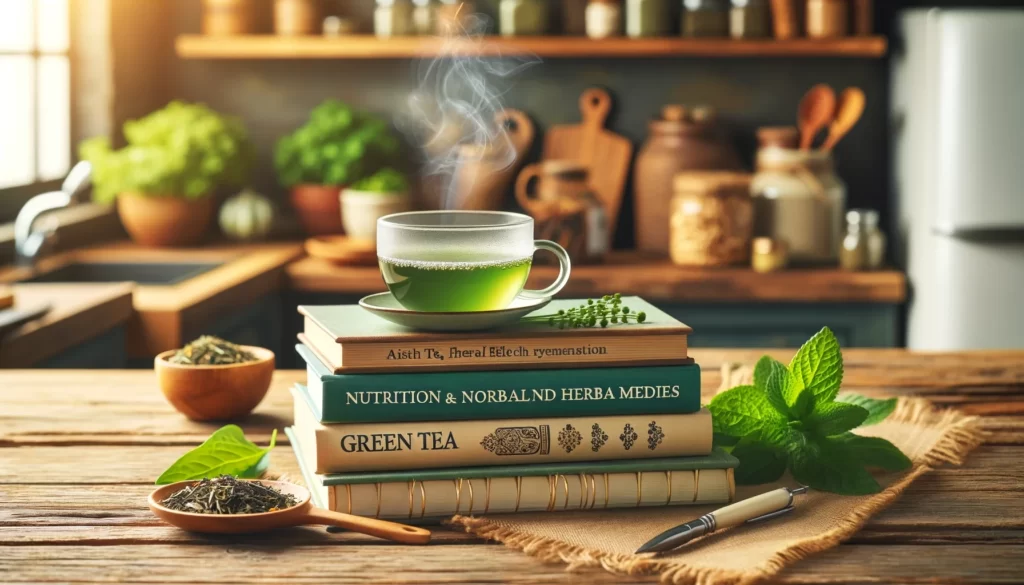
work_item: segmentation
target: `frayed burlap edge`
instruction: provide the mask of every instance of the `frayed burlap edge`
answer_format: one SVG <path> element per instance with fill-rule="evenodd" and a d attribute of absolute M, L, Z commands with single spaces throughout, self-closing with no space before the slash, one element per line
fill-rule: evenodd
<path fill-rule="evenodd" d="M 941 464 L 960 465 L 971 451 L 984 442 L 986 434 L 980 427 L 978 419 L 953 410 L 937 410 L 928 400 L 917 398 L 901 398 L 889 420 L 934 427 L 946 427 L 932 448 L 915 460 L 913 469 L 898 481 L 850 511 L 849 515 L 830 531 L 796 543 L 777 553 L 756 570 L 746 571 L 687 566 L 678 562 L 634 555 L 605 553 L 567 544 L 555 539 L 521 534 L 483 518 L 454 516 L 449 523 L 477 536 L 496 541 L 546 562 L 568 564 L 567 570 L 599 567 L 614 573 L 626 575 L 642 575 L 659 574 L 662 581 L 682 585 L 743 585 L 758 582 L 776 575 L 785 567 L 813 554 L 833 548 L 856 533 L 870 518 L 890 505 L 914 480 Z"/>

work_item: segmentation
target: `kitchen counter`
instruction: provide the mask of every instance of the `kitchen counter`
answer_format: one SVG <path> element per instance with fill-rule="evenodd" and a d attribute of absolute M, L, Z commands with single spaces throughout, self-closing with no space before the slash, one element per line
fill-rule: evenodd
<path fill-rule="evenodd" d="M 596 583 L 657 582 L 653 577 L 612 575 L 595 569 L 572 574 L 559 564 L 548 564 L 449 528 L 436 527 L 433 546 L 398 546 L 363 535 L 302 528 L 275 535 L 212 537 L 188 533 L 158 522 L 145 506 L 154 478 L 183 453 L 205 439 L 219 424 L 192 423 L 167 406 L 150 371 L 18 371 L 1 373 L 0 398 L 0 493 L 0 573 L 7 582 L 107 582 L 113 577 L 122 582 L 244 582 L 367 583 L 371 582 L 534 583 Z M 988 440 L 959 467 L 942 466 L 917 479 L 892 506 L 871 518 L 851 540 L 786 569 L 774 582 L 799 584 L 878 583 L 982 584 L 1019 582 L 1024 547 L 1024 512 L 1019 503 L 1024 477 L 1024 351 L 917 355 L 900 350 L 846 350 L 844 389 L 870 395 L 919 395 L 975 413 L 983 413 Z M 305 378 L 304 371 L 278 371 L 269 394 L 254 415 L 238 422 L 251 440 L 266 445 L 271 431 L 292 423 L 290 385 Z M 719 366 L 727 362 L 752 363 L 763 351 L 693 350 L 692 354 L 704 367 L 702 382 L 706 401 L 720 384 Z M 298 477 L 298 467 L 281 433 L 270 464 L 273 471 Z M 794 351 L 770 351 L 776 358 L 788 361 Z"/>
<path fill-rule="evenodd" d="M 678 267 L 665 260 L 649 259 L 630 253 L 619 253 L 611 256 L 604 265 L 573 265 L 571 280 L 560 296 L 591 297 L 616 292 L 626 295 L 637 295 L 656 302 L 824 302 L 901 304 L 906 301 L 907 289 L 904 273 L 891 270 L 872 272 L 848 272 L 833 268 L 790 270 L 767 274 L 759 274 L 748 268 L 699 269 Z M 340 267 L 318 259 L 306 257 L 290 264 L 287 269 L 291 289 L 303 292 L 324 292 L 363 295 L 387 290 L 377 267 Z M 533 268 L 528 287 L 541 288 L 554 281 L 557 275 L 557 266 L 538 265 Z"/>
<path fill-rule="evenodd" d="M 221 266 L 177 284 L 167 285 L 140 285 L 135 288 L 132 304 L 135 310 L 128 331 L 129 357 L 149 358 L 161 352 L 178 347 L 205 332 L 204 328 L 223 313 L 255 301 L 282 288 L 284 267 L 302 254 L 301 244 L 285 243 L 251 244 L 216 244 L 194 249 L 145 249 L 127 241 L 69 252 L 45 259 L 39 266 L 40 271 L 50 271 L 73 262 L 224 262 Z M 28 276 L 26 269 L 10 268 L 0 272 L 0 282 L 12 282 Z"/>
<path fill-rule="evenodd" d="M 11 287 L 15 298 L 14 307 L 22 310 L 49 304 L 50 310 L 42 317 L 19 327 L 0 339 L 0 368 L 25 368 L 37 365 L 129 321 L 133 313 L 132 304 L 133 285 L 129 283 L 108 284 L 18 284 Z"/>

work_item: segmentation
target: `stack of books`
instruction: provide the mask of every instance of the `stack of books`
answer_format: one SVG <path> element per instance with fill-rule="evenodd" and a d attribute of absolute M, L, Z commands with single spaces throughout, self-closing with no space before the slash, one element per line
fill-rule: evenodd
<path fill-rule="evenodd" d="M 733 500 L 735 458 L 712 447 L 712 415 L 700 405 L 700 368 L 687 355 L 688 327 L 636 297 L 623 299 L 624 304 L 647 315 L 646 323 L 562 330 L 545 323 L 523 322 L 498 331 L 452 334 L 417 332 L 386 322 L 356 306 L 301 306 L 306 321 L 297 350 L 308 366 L 307 384 L 293 388 L 295 423 L 287 432 L 317 506 L 358 515 L 412 521 L 462 515 L 717 503 Z M 580 301 L 551 302 L 545 313 L 578 306 Z"/>

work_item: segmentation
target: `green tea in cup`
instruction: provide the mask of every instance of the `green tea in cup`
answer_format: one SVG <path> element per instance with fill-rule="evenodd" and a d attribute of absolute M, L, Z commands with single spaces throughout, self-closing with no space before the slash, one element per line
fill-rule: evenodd
<path fill-rule="evenodd" d="M 553 242 L 533 239 L 534 223 L 531 217 L 515 213 L 466 211 L 433 211 L 394 214 L 378 219 L 377 246 L 379 266 L 389 290 L 406 309 L 423 312 L 474 312 L 506 309 L 518 296 L 537 298 L 552 296 L 562 289 L 568 280 L 571 267 L 568 255 L 562 247 Z M 557 255 L 561 268 L 559 276 L 551 287 L 538 291 L 524 290 L 536 250 L 547 250 Z"/>

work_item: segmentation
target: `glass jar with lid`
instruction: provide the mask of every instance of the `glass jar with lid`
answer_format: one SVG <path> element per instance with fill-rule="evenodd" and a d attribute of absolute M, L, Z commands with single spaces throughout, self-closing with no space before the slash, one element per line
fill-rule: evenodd
<path fill-rule="evenodd" d="M 547 0 L 501 0 L 499 7 L 499 17 L 500 33 L 504 36 L 542 35 L 547 31 L 547 21 L 548 9 Z"/>
<path fill-rule="evenodd" d="M 437 32 L 438 6 L 436 0 L 413 0 L 414 6 L 412 16 L 412 28 L 414 33 L 418 35 L 433 35 Z"/>
<path fill-rule="evenodd" d="M 683 37 L 728 37 L 730 25 L 730 0 L 683 0 L 683 11 L 681 29 Z"/>
<path fill-rule="evenodd" d="M 882 267 L 884 260 L 884 252 L 886 244 L 886 237 L 879 229 L 879 215 L 875 210 L 861 209 L 852 209 L 846 213 L 846 231 L 840 251 L 840 264 L 843 269 L 854 271 L 876 270 Z"/>
<path fill-rule="evenodd" d="M 753 222 L 753 214 L 750 192 L 751 178 L 750 174 L 724 171 L 681 172 L 673 178 L 674 194 L 671 204 L 670 223 L 670 256 L 675 264 L 687 266 L 724 266 L 747 262 L 750 257 Z"/>
<path fill-rule="evenodd" d="M 411 0 L 377 0 L 377 7 L 374 13 L 374 31 L 377 36 L 383 38 L 408 35 L 413 32 L 413 6 Z"/>
<path fill-rule="evenodd" d="M 767 146 L 759 149 L 757 156 L 757 170 L 752 185 L 755 219 L 755 235 L 786 241 L 789 245 L 791 261 L 796 264 L 833 264 L 837 261 L 847 189 L 845 184 L 837 174 L 831 153 L 824 151 L 806 151 L 776 146 Z"/>
<path fill-rule="evenodd" d="M 627 36 L 632 38 L 655 37 L 666 35 L 669 31 L 669 0 L 626 0 L 625 23 Z"/>
<path fill-rule="evenodd" d="M 585 13 L 587 36 L 595 39 L 619 36 L 622 34 L 623 18 L 621 0 L 590 0 Z"/>
<path fill-rule="evenodd" d="M 771 36 L 771 16 L 769 0 L 732 0 L 732 8 L 730 14 L 730 33 L 733 38 L 740 39 L 766 38 Z"/>

